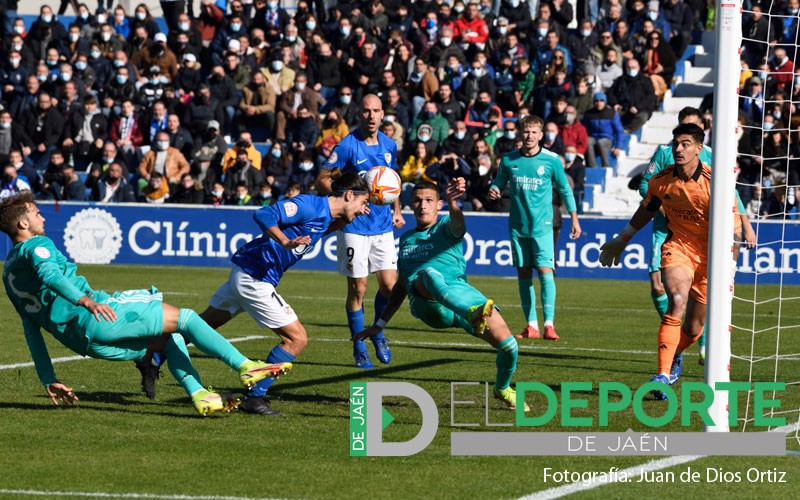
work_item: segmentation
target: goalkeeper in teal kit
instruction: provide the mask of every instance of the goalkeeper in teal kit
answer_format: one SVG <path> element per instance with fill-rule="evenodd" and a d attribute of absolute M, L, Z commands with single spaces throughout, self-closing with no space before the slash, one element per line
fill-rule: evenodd
<path fill-rule="evenodd" d="M 509 385 L 516 368 L 518 353 L 518 344 L 500 314 L 494 310 L 494 302 L 468 283 L 462 243 L 466 230 L 464 215 L 456 202 L 467 189 L 463 177 L 450 180 L 446 192 L 449 214 L 439 219 L 438 212 L 442 207 L 438 185 L 425 181 L 416 184 L 412 192 L 412 206 L 416 222 L 416 228 L 406 232 L 400 239 L 398 263 L 399 279 L 393 287 L 386 308 L 374 325 L 355 335 L 354 341 L 377 335 L 400 307 L 408 295 L 412 315 L 434 329 L 460 327 L 496 348 L 496 379 L 494 395 L 510 409 L 516 409 L 516 393 Z"/>
<path fill-rule="evenodd" d="M 48 331 L 61 343 L 78 354 L 106 360 L 130 360 L 140 358 L 151 348 L 165 351 L 170 371 L 190 396 L 197 411 L 202 414 L 231 409 L 219 394 L 204 389 L 189 357 L 185 341 L 190 341 L 203 352 L 222 361 L 238 372 L 241 382 L 248 387 L 265 378 L 277 376 L 291 369 L 291 362 L 269 365 L 259 361 L 250 361 L 208 325 L 193 310 L 176 308 L 162 302 L 162 295 L 156 290 L 132 290 L 111 295 L 91 288 L 85 278 L 76 274 L 77 266 L 69 262 L 44 233 L 44 220 L 29 191 L 0 201 L 0 229 L 10 237 L 14 245 L 6 259 L 3 276 L 6 293 L 22 319 L 24 334 L 39 378 L 54 404 L 61 402 L 72 403 L 78 400 L 72 389 L 57 379 L 40 329 Z"/>
<path fill-rule="evenodd" d="M 668 236 L 667 220 L 660 211 L 653 217 L 651 257 L 648 270 L 650 274 L 651 292 L 651 298 L 660 317 L 666 313 L 668 306 L 667 294 L 661 279 L 661 248 Z M 642 197 L 646 197 L 649 180 L 668 166 L 675 163 L 671 144 L 666 144 L 658 147 L 640 181 L 639 192 Z M 741 221 L 744 241 L 749 248 L 754 248 L 756 237 L 745 208 L 736 190 L 735 194 Z M 679 113 L 679 124 L 695 124 L 704 129 L 703 113 L 698 109 L 686 106 Z M 701 162 L 708 165 L 712 165 L 712 151 L 710 147 L 704 145 L 699 156 Z M 704 364 L 705 354 L 705 332 L 697 342 L 700 349 L 700 364 Z M 738 256 L 738 245 L 734 254 L 734 264 Z"/>
<path fill-rule="evenodd" d="M 540 145 L 543 123 L 540 118 L 530 115 L 520 120 L 519 128 L 523 134 L 523 145 L 521 149 L 504 155 L 496 178 L 489 190 L 489 199 L 499 199 L 505 186 L 509 184 L 511 199 L 509 222 L 512 262 L 517 269 L 521 305 L 528 324 L 517 338 L 540 338 L 532 280 L 533 267 L 537 268 L 541 289 L 541 299 L 544 318 L 544 338 L 548 340 L 558 340 L 554 325 L 556 289 L 553 273 L 555 266 L 555 255 L 552 220 L 553 216 L 552 197 L 553 185 L 557 188 L 571 217 L 570 238 L 577 239 L 581 233 L 573 192 L 568 182 L 561 158 Z"/>

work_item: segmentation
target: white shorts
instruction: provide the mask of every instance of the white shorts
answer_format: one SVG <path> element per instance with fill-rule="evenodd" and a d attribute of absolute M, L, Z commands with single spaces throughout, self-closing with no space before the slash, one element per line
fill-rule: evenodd
<path fill-rule="evenodd" d="M 366 277 L 375 272 L 385 270 L 397 270 L 397 256 L 394 239 L 394 235 L 391 231 L 383 234 L 366 236 L 338 231 L 337 236 L 337 254 L 339 273 L 347 277 L 358 278 Z"/>
<path fill-rule="evenodd" d="M 293 310 L 276 291 L 273 285 L 265 282 L 255 280 L 244 272 L 238 266 L 234 266 L 227 282 L 220 286 L 209 301 L 209 305 L 216 309 L 228 311 L 233 317 L 244 310 L 262 327 L 277 328 L 285 326 L 298 320 L 297 316 Z"/>

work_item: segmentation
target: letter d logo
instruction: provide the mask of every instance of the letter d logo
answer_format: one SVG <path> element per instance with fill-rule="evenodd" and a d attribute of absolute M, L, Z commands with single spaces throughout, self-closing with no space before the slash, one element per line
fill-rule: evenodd
<path fill-rule="evenodd" d="M 438 410 L 434 401 L 428 393 L 414 384 L 402 382 L 352 382 L 350 389 L 350 456 L 407 456 L 415 454 L 423 450 L 432 442 L 438 428 Z M 422 427 L 413 439 L 403 442 L 382 442 L 382 431 L 394 419 L 382 406 L 382 399 L 387 396 L 400 396 L 410 399 L 420 408 L 422 415 Z M 364 412 L 364 403 L 366 403 L 366 412 Z"/>

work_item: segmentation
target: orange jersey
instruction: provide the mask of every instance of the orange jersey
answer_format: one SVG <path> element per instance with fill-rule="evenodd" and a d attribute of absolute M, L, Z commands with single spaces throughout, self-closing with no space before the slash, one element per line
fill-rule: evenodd
<path fill-rule="evenodd" d="M 708 252 L 711 181 L 711 168 L 702 162 L 691 178 L 684 182 L 678 175 L 677 165 L 670 165 L 651 179 L 648 184 L 648 191 L 644 203 L 647 210 L 654 211 L 663 208 L 667 221 L 669 232 L 667 241 L 676 240 L 686 247 L 698 252 L 704 259 Z M 737 231 L 741 226 L 734 198 L 732 214 L 736 214 L 735 223 Z"/>

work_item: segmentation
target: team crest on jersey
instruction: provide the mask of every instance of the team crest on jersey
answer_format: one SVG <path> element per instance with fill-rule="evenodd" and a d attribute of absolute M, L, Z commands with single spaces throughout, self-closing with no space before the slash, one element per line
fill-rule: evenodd
<path fill-rule="evenodd" d="M 298 209 L 297 205 L 293 202 L 286 202 L 284 205 L 284 209 L 287 217 L 292 217 L 297 213 Z"/>
<path fill-rule="evenodd" d="M 647 171 L 649 174 L 653 174 L 655 172 L 656 168 L 655 164 L 654 163 L 650 163 L 648 167 Z"/>
<path fill-rule="evenodd" d="M 49 258 L 51 254 L 50 253 L 48 249 L 44 247 L 36 247 L 34 250 L 34 254 L 43 259 L 45 259 Z"/>
<path fill-rule="evenodd" d="M 385 154 L 384 152 L 384 158 L 388 167 L 391 163 L 392 156 L 390 152 L 386 152 Z"/>
<path fill-rule="evenodd" d="M 545 169 L 543 165 L 540 165 L 538 169 L 537 168 L 537 173 L 539 176 L 543 176 L 545 173 Z"/>
<path fill-rule="evenodd" d="M 105 210 L 96 208 L 88 208 L 80 211 L 73 215 L 67 223 L 64 232 L 64 245 L 70 257 L 77 263 L 84 263 L 107 264 L 113 261 L 121 249 L 123 236 L 120 226 L 115 217 Z"/>
<path fill-rule="evenodd" d="M 328 164 L 334 164 L 337 162 L 338 158 L 337 152 L 334 150 L 330 155 L 327 161 Z"/>

